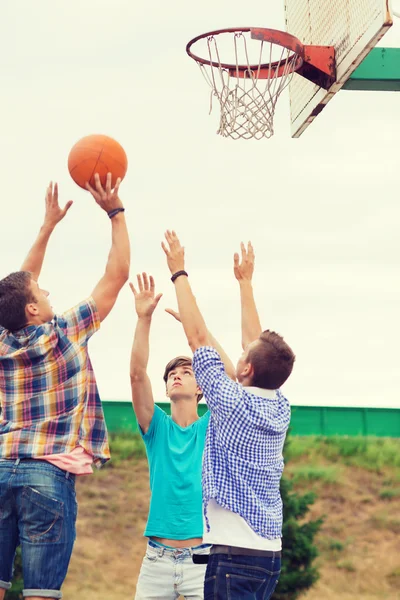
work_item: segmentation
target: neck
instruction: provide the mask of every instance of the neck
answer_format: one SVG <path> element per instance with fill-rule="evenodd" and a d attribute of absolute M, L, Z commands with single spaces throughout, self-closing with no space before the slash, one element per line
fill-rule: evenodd
<path fill-rule="evenodd" d="M 197 403 L 197 399 L 192 400 L 182 400 L 184 399 L 171 402 L 171 416 L 173 420 L 177 424 L 182 427 L 186 427 L 198 420 Z"/>
<path fill-rule="evenodd" d="M 249 377 L 245 376 L 244 378 L 239 380 L 239 381 L 243 387 L 250 387 L 253 385 L 252 382 L 252 377 Z"/>

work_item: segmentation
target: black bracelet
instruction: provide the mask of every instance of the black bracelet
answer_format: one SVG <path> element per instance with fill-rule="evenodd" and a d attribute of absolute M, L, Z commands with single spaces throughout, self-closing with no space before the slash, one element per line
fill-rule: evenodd
<path fill-rule="evenodd" d="M 125 211 L 125 208 L 119 207 L 121 208 L 118 208 L 114 209 L 107 213 L 110 219 L 111 219 L 117 214 Z"/>
<path fill-rule="evenodd" d="M 184 276 L 188 277 L 188 273 L 184 270 L 180 270 L 172 275 L 171 280 L 174 283 L 176 279 L 182 275 L 186 275 Z"/>

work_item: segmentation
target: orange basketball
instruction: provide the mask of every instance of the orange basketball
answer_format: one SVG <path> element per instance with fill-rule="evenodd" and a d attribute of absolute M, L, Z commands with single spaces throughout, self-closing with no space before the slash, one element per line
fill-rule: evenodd
<path fill-rule="evenodd" d="M 105 186 L 107 173 L 112 173 L 112 187 L 114 187 L 117 179 L 119 178 L 123 179 L 127 170 L 127 157 L 125 151 L 119 143 L 110 137 L 103 135 L 89 135 L 79 140 L 72 148 L 68 157 L 68 169 L 73 180 L 81 187 L 86 189 L 86 181 L 95 188 L 94 177 L 95 173 L 99 174 L 102 185 Z"/>

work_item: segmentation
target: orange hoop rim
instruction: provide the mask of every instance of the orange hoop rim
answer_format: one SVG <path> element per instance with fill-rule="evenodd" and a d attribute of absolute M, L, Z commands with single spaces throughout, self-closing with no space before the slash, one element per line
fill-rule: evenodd
<path fill-rule="evenodd" d="M 298 71 L 302 67 L 304 60 L 304 46 L 299 39 L 289 33 L 278 30 L 266 28 L 245 27 L 243 28 L 229 28 L 217 30 L 202 34 L 189 41 L 186 46 L 186 51 L 189 56 L 199 64 L 213 67 L 226 69 L 232 75 L 239 72 L 243 78 L 248 71 L 257 71 L 262 73 L 264 78 L 268 78 L 272 72 L 275 76 L 280 77 L 289 73 Z M 197 41 L 220 35 L 226 33 L 247 33 L 251 32 L 251 38 L 261 41 L 281 46 L 293 52 L 284 63 L 280 60 L 274 62 L 254 65 L 240 65 L 225 63 L 221 63 L 205 59 L 198 56 L 192 52 L 192 47 Z M 287 64 L 291 65 L 288 71 Z"/>

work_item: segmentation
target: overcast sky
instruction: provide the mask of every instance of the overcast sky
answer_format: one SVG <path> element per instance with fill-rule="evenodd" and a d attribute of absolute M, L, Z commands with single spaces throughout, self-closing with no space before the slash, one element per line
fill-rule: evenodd
<path fill-rule="evenodd" d="M 160 244 L 165 228 L 175 228 L 185 247 L 190 280 L 208 326 L 236 362 L 240 354 L 240 311 L 238 286 L 232 272 L 233 256 L 241 241 L 252 240 L 256 253 L 255 293 L 263 326 L 280 332 L 298 355 L 294 371 L 284 390 L 292 404 L 399 407 L 400 205 L 399 178 L 400 94 L 341 91 L 299 140 L 291 140 L 288 96 L 283 96 L 278 106 L 275 137 L 266 141 L 235 141 L 217 136 L 218 106 L 209 117 L 209 90 L 196 65 L 185 54 L 186 41 L 200 33 L 221 27 L 254 26 L 285 27 L 281 1 L 233 3 L 227 0 L 133 2 L 129 0 L 35 0 L 2 0 L 1 71 L 1 98 L 2 242 L 0 276 L 18 270 L 43 220 L 45 190 L 49 180 L 59 181 L 61 203 L 73 198 L 75 204 L 51 240 L 40 284 L 51 292 L 52 305 L 59 313 L 88 296 L 102 274 L 110 246 L 110 222 L 87 193 L 76 186 L 67 172 L 67 156 L 76 140 L 90 133 L 104 133 L 117 139 L 127 152 L 130 167 L 120 190 L 132 239 L 132 278 L 143 269 L 152 274 L 164 296 L 153 319 L 150 371 L 156 401 L 165 399 L 162 375 L 166 362 L 176 355 L 190 353 L 179 324 L 163 311 L 177 304 Z M 126 285 L 115 309 L 89 344 L 102 399 L 130 400 L 129 355 L 136 321 L 132 294 Z M 400 21 L 383 39 L 381 45 L 400 46 Z"/>

